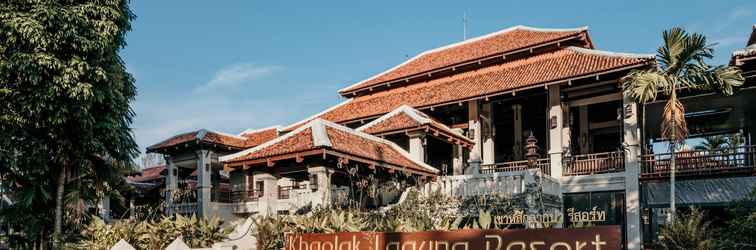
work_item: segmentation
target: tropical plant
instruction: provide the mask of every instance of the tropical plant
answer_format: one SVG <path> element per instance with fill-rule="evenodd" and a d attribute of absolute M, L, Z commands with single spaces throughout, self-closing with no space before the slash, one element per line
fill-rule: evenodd
<path fill-rule="evenodd" d="M 138 151 L 130 129 L 134 114 L 130 106 L 136 94 L 134 82 L 118 53 L 125 45 L 125 36 L 134 17 L 126 0 L 96 1 L 17 0 L 0 3 L 0 109 L 0 175 L 15 184 L 5 186 L 18 205 L 14 207 L 15 214 L 27 213 L 32 219 L 12 225 L 25 237 L 40 247 L 48 243 L 52 234 L 53 245 L 59 248 L 65 225 L 64 210 L 70 182 L 80 173 L 96 168 L 100 164 L 114 161 L 129 166 Z M 78 197 L 95 196 L 91 194 L 82 194 Z M 100 185 L 103 180 L 96 180 L 95 184 Z M 6 218 L 13 221 L 17 218 Z"/>
<path fill-rule="evenodd" d="M 710 136 L 705 138 L 705 139 L 701 144 L 696 146 L 695 149 L 700 150 L 713 151 L 722 149 L 726 148 L 730 146 L 729 143 L 728 137 L 727 137 L 723 135 L 713 135 L 715 136 Z"/>
<path fill-rule="evenodd" d="M 138 221 L 125 220 L 117 221 L 111 224 L 106 224 L 100 219 L 95 217 L 91 223 L 83 230 L 82 234 L 83 240 L 70 247 L 74 248 L 85 249 L 109 249 L 118 241 L 122 239 L 139 249 L 163 249 L 179 236 L 191 247 L 210 247 L 214 243 L 223 240 L 230 233 L 230 229 L 221 228 L 222 222 L 216 218 L 212 219 L 198 218 L 194 215 L 189 217 L 178 215 L 174 217 L 164 217 L 158 220 L 137 222 Z"/>
<path fill-rule="evenodd" d="M 688 135 L 684 106 L 677 97 L 678 92 L 682 89 L 702 90 L 709 91 L 713 90 L 718 91 L 725 95 L 732 95 L 735 88 L 743 84 L 744 79 L 737 67 L 723 65 L 714 67 L 707 64 L 704 60 L 713 58 L 713 45 L 707 43 L 706 37 L 697 33 L 690 34 L 681 28 L 673 28 L 662 33 L 663 45 L 657 49 L 657 67 L 643 70 L 634 70 L 621 79 L 625 96 L 640 103 L 645 104 L 656 100 L 659 92 L 663 93 L 667 98 L 662 116 L 663 120 L 661 124 L 662 137 L 668 139 L 673 153 L 677 143 L 682 142 Z M 672 187 L 671 203 L 672 219 L 675 212 L 674 199 L 675 154 L 672 154 L 671 163 L 671 177 Z"/>
<path fill-rule="evenodd" d="M 705 221 L 703 213 L 696 208 L 692 208 L 690 212 L 686 214 L 681 214 L 679 219 L 675 220 L 661 231 L 662 238 L 660 242 L 661 246 L 665 249 L 676 250 L 707 250 L 713 247 L 714 241 L 709 227 L 710 223 Z"/>

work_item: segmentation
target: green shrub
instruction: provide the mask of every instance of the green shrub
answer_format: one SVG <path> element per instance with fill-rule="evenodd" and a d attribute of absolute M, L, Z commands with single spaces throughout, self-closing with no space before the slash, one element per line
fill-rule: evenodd
<path fill-rule="evenodd" d="M 709 227 L 709 222 L 704 221 L 704 217 L 702 212 L 695 208 L 693 208 L 688 214 L 680 213 L 672 223 L 672 224 L 662 230 L 661 233 L 662 238 L 660 244 L 664 249 L 677 250 L 705 250 L 712 249 L 714 242 Z"/>
<path fill-rule="evenodd" d="M 127 220 L 117 221 L 111 224 L 105 224 L 100 218 L 95 218 L 85 229 L 82 233 L 84 240 L 78 243 L 76 248 L 85 249 L 108 249 L 122 238 L 137 249 L 163 249 L 179 236 L 183 237 L 184 242 L 191 247 L 209 247 L 214 243 L 225 239 L 230 230 L 221 228 L 222 222 L 218 219 L 200 219 L 195 216 L 187 217 L 178 215 L 174 217 L 164 217 L 158 220 L 151 220 L 139 222 Z"/>

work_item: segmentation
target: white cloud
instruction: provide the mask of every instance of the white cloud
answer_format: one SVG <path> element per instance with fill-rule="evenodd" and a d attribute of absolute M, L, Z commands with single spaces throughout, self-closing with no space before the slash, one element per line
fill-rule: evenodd
<path fill-rule="evenodd" d="M 281 66 L 271 65 L 260 66 L 248 63 L 242 63 L 240 64 L 236 64 L 225 67 L 217 71 L 212 79 L 206 83 L 194 89 L 194 93 L 198 93 L 219 88 L 232 87 L 270 76 L 283 69 Z"/>

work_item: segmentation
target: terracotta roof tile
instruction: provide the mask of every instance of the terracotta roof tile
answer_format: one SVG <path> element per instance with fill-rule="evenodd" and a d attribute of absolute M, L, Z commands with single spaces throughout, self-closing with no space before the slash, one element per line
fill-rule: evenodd
<path fill-rule="evenodd" d="M 181 134 L 172 137 L 154 145 L 148 147 L 146 152 L 154 152 L 161 149 L 170 148 L 185 143 L 193 141 L 212 144 L 222 145 L 232 147 L 239 149 L 249 148 L 249 147 L 260 144 L 265 140 L 268 140 L 270 136 L 268 131 L 261 131 L 261 134 L 257 135 L 250 135 L 250 137 L 245 137 L 228 134 L 220 132 L 203 129 L 195 131 Z"/>
<path fill-rule="evenodd" d="M 289 155 L 316 149 L 326 149 L 368 160 L 387 164 L 428 174 L 434 174 L 438 171 L 424 163 L 414 160 L 408 153 L 392 142 L 330 122 L 319 119 L 315 119 L 287 134 L 253 148 L 237 153 L 220 157 L 221 161 L 227 163 L 259 160 L 274 156 Z"/>
<path fill-rule="evenodd" d="M 373 117 L 384 114 L 402 105 L 408 105 L 416 108 L 442 104 L 509 91 L 596 73 L 628 67 L 645 65 L 653 61 L 653 55 L 639 55 L 607 52 L 573 47 L 567 48 L 473 71 L 466 72 L 443 78 L 354 98 L 320 115 L 322 119 L 340 123 Z M 302 124 L 293 124 L 289 129 Z"/>
<path fill-rule="evenodd" d="M 278 137 L 279 131 L 279 126 L 255 130 L 248 130 L 241 133 L 240 136 L 247 138 L 245 143 L 245 147 L 250 148 L 271 140 Z"/>
<path fill-rule="evenodd" d="M 517 26 L 479 37 L 466 40 L 462 42 L 424 52 L 405 62 L 395 67 L 361 82 L 340 90 L 340 94 L 366 88 L 371 86 L 405 77 L 423 73 L 437 69 L 479 59 L 498 54 L 514 51 L 544 43 L 559 40 L 585 32 L 587 28 L 565 29 L 541 29 L 522 26 Z"/>
<path fill-rule="evenodd" d="M 416 128 L 421 129 L 427 126 L 431 129 L 442 132 L 448 137 L 452 137 L 469 145 L 475 144 L 472 140 L 454 131 L 444 124 L 434 119 L 426 114 L 407 105 L 404 105 L 358 128 L 356 130 L 376 135 L 383 134 Z"/>
<path fill-rule="evenodd" d="M 139 175 L 132 175 L 127 177 L 127 180 L 131 182 L 144 182 L 153 180 L 161 178 L 163 178 L 162 173 L 166 168 L 165 164 L 158 166 L 147 168 L 145 168 L 141 170 Z"/>

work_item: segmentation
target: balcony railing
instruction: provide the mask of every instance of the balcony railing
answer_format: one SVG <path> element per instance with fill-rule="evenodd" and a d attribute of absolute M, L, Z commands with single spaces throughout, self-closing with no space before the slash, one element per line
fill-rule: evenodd
<path fill-rule="evenodd" d="M 712 150 L 701 150 L 681 152 L 675 153 L 676 160 L 675 162 L 676 176 L 684 177 L 729 174 L 746 174 L 753 173 L 756 168 L 756 146 L 741 146 L 743 147 L 728 148 Z M 670 173 L 672 153 L 664 153 L 660 154 L 650 154 L 642 156 L 641 178 L 651 179 L 668 177 Z"/>
<path fill-rule="evenodd" d="M 544 158 L 540 159 L 537 159 L 534 164 L 530 164 L 528 160 L 516 161 L 500 163 L 493 164 L 489 164 L 481 165 L 481 173 L 488 174 L 488 173 L 507 172 L 521 171 L 531 169 L 538 169 L 540 168 L 543 173 L 549 175 L 550 173 L 550 158 Z"/>
<path fill-rule="evenodd" d="M 308 186 L 303 183 L 296 183 L 290 186 L 279 186 L 278 189 L 278 199 L 290 199 L 291 197 L 291 190 L 304 189 L 308 188 L 306 187 Z"/>
<path fill-rule="evenodd" d="M 609 152 L 589 154 L 577 155 L 566 157 L 564 159 L 564 176 L 587 175 L 624 171 L 624 151 L 616 151 L 614 152 Z"/>
<path fill-rule="evenodd" d="M 232 191 L 231 194 L 231 202 L 237 203 L 240 202 L 256 201 L 262 196 L 262 192 L 260 192 L 257 190 L 239 190 L 237 191 Z"/>

